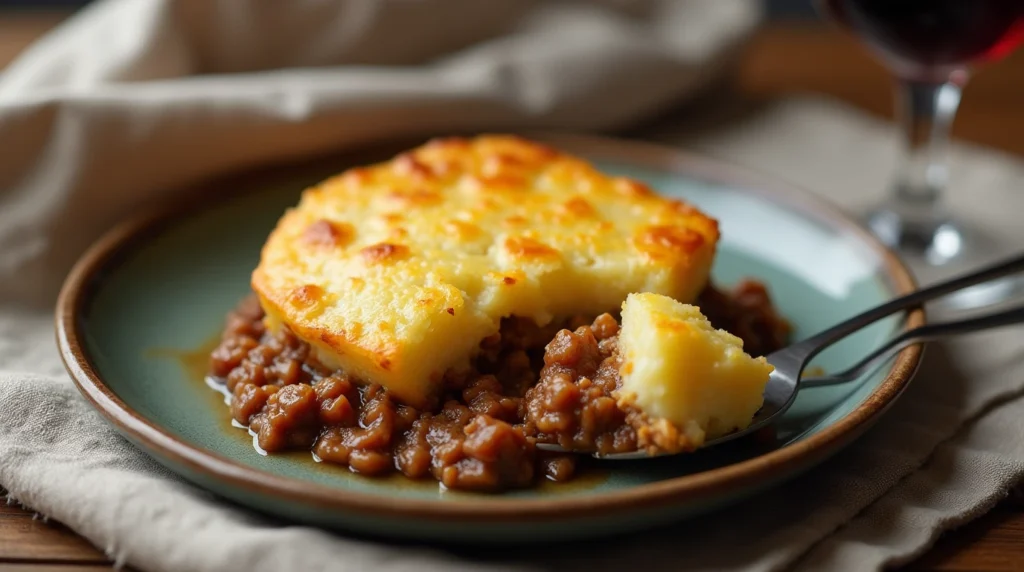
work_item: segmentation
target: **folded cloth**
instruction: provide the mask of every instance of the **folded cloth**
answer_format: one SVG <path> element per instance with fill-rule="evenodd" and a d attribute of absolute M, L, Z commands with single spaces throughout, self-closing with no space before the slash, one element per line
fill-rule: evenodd
<path fill-rule="evenodd" d="M 919 378 L 878 426 L 842 454 L 803 477 L 726 511 L 613 543 L 551 547 L 511 558 L 374 542 L 271 521 L 229 505 L 178 479 L 122 440 L 78 395 L 59 364 L 48 314 L 27 304 L 49 304 L 64 271 L 85 244 L 113 220 L 186 184 L 222 171 L 402 135 L 539 126 L 603 129 L 627 125 L 702 87 L 756 21 L 758 11 L 740 1 L 542 3 L 409 0 L 269 3 L 222 0 L 147 1 L 108 0 L 98 4 L 35 46 L 0 78 L 0 138 L 18 143 L 0 157 L 0 455 L 0 481 L 19 502 L 67 524 L 120 562 L 147 570 L 405 569 L 618 569 L 640 565 L 653 569 L 873 569 L 907 560 L 924 549 L 938 533 L 989 508 L 1024 471 L 1024 444 L 1005 435 L 1019 435 L 1024 401 L 1014 399 L 1024 388 L 1024 336 L 995 332 L 936 345 L 928 353 Z M 883 124 L 834 104 L 805 100 L 782 103 L 726 128 L 695 137 L 683 118 L 647 136 L 694 147 L 785 177 L 854 208 L 884 188 L 892 157 L 892 135 Z M 953 195 L 958 209 L 1013 245 L 1024 241 L 1012 218 L 1024 205 L 1017 186 L 1024 164 L 996 153 L 962 145 L 954 148 L 954 187 L 971 192 Z"/>
<path fill-rule="evenodd" d="M 605 129 L 626 125 L 689 96 L 718 76 L 760 18 L 759 4 L 746 0 L 612 0 L 581 2 L 506 0 L 359 0 L 264 2 L 256 0 L 107 0 L 95 4 L 34 45 L 0 77 L 0 141 L 7 142 L 0 165 L 0 299 L 49 304 L 68 266 L 91 240 L 114 221 L 188 183 L 225 171 L 399 136 L 429 135 L 456 130 L 533 128 Z"/>

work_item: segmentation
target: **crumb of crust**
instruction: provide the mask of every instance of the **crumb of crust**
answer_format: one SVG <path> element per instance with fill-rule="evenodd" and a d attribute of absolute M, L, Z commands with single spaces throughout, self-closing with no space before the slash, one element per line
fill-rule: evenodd
<path fill-rule="evenodd" d="M 684 428 L 680 428 L 666 419 L 662 418 L 652 419 L 635 405 L 634 400 L 635 396 L 631 393 L 615 392 L 616 402 L 617 407 L 626 413 L 626 423 L 635 429 L 637 438 L 637 449 L 642 450 L 649 455 L 693 452 L 704 444 L 705 433 L 695 421 L 689 421 Z"/>
<path fill-rule="evenodd" d="M 816 365 L 807 367 L 801 374 L 801 379 L 807 378 L 818 377 L 826 375 L 826 370 L 820 366 Z"/>

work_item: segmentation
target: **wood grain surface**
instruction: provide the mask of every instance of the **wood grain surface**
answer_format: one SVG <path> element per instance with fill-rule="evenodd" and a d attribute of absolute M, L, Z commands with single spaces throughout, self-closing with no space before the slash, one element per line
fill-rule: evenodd
<path fill-rule="evenodd" d="M 822 93 L 837 97 L 880 116 L 891 117 L 890 80 L 884 69 L 865 54 L 849 37 L 827 27 L 805 23 L 772 24 L 758 33 L 743 55 L 737 82 L 742 97 L 755 101 L 768 100 L 798 93 Z M 962 528 L 943 535 L 929 552 L 906 568 L 912 570 L 1024 572 L 1024 493 L 1016 492 L 987 514 Z M 954 130 L 954 136 L 1024 156 L 1024 51 L 983 69 L 969 84 Z M 31 512 L 0 502 L 0 572 L 17 570 L 75 572 L 111 569 L 110 561 L 90 543 L 58 523 L 41 519 Z M 14 59 L 30 42 L 60 22 L 67 15 L 63 12 L 11 13 L 0 11 L 0 69 Z"/>

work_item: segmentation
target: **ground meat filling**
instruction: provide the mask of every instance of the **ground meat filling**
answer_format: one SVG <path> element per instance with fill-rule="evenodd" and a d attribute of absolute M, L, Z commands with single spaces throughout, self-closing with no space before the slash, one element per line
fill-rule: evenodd
<path fill-rule="evenodd" d="M 221 342 L 211 355 L 210 373 L 224 382 L 234 420 L 248 427 L 259 447 L 269 452 L 310 449 L 319 461 L 338 464 L 365 475 L 381 475 L 397 471 L 411 478 L 432 478 L 453 489 L 492 491 L 529 486 L 541 478 L 562 481 L 572 478 L 576 471 L 574 456 L 545 454 L 534 447 L 537 442 L 557 443 L 567 448 L 605 452 L 627 452 L 637 449 L 637 431 L 627 413 L 618 408 L 612 394 L 619 384 L 617 345 L 619 323 L 607 313 L 591 321 L 578 316 L 560 324 L 538 327 L 532 321 L 513 317 L 503 320 L 498 334 L 483 340 L 473 367 L 446 372 L 445 391 L 436 406 L 423 411 L 395 402 L 380 384 L 363 384 L 340 371 L 331 371 L 312 358 L 309 346 L 286 330 L 270 334 L 263 326 L 263 312 L 254 296 L 246 299 L 229 315 Z M 718 326 L 743 337 L 747 351 L 755 355 L 769 353 L 785 344 L 790 326 L 775 313 L 763 285 L 746 281 L 730 294 L 710 287 L 701 295 L 701 310 Z"/>
<path fill-rule="evenodd" d="M 543 442 L 556 442 L 566 449 L 598 451 L 604 453 L 636 451 L 637 441 L 635 428 L 627 424 L 625 411 L 618 408 L 612 394 L 620 385 L 617 345 L 618 323 L 610 314 L 602 314 L 589 326 L 583 326 L 573 331 L 561 330 L 547 346 L 544 356 L 544 364 L 538 383 L 526 393 L 524 421 L 526 433 Z"/>

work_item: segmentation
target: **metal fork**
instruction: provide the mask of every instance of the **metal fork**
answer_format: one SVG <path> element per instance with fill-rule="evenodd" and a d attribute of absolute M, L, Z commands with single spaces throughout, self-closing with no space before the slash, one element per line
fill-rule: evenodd
<path fill-rule="evenodd" d="M 854 365 L 839 373 L 812 377 L 803 377 L 799 384 L 801 389 L 844 384 L 859 379 L 865 374 L 887 361 L 905 348 L 916 344 L 953 336 L 1024 323 L 1024 305 L 1023 305 L 967 319 L 928 324 L 902 333 L 891 339 Z"/>
<path fill-rule="evenodd" d="M 926 302 L 972 286 L 1024 271 L 1024 255 L 1019 255 L 975 272 L 924 288 L 877 306 L 810 337 L 766 356 L 768 361 L 774 368 L 764 391 L 764 403 L 749 426 L 744 429 L 704 442 L 704 448 L 734 440 L 762 429 L 777 419 L 791 407 L 800 389 L 845 383 L 855 379 L 906 346 L 946 336 L 962 334 L 1024 322 L 1024 306 L 964 320 L 924 325 L 897 336 L 847 370 L 838 374 L 803 380 L 800 377 L 809 360 L 830 346 L 869 325 L 898 312 L 913 309 Z M 646 451 L 602 455 L 592 452 L 593 457 L 609 460 L 632 460 L 652 457 Z M 538 442 L 537 447 L 543 450 L 567 452 L 562 446 Z"/>

